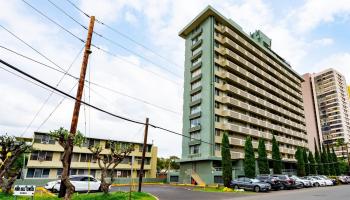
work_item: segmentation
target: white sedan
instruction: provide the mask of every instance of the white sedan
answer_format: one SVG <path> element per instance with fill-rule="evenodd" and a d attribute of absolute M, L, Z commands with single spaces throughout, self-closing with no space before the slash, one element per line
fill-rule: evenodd
<path fill-rule="evenodd" d="M 318 178 L 325 181 L 327 187 L 328 186 L 333 186 L 333 181 L 330 179 L 324 176 L 318 176 L 314 178 Z"/>
<path fill-rule="evenodd" d="M 322 186 L 326 186 L 326 182 L 323 180 L 318 179 L 320 178 L 312 177 L 306 177 L 306 179 L 311 181 L 312 185 L 316 187 Z"/>
<path fill-rule="evenodd" d="M 76 191 L 82 192 L 83 191 L 99 191 L 100 189 L 101 182 L 90 175 L 73 175 L 71 176 L 70 177 L 70 181 L 74 186 Z M 48 182 L 45 186 L 44 185 L 45 189 L 55 192 L 59 192 L 60 189 L 60 185 L 61 181 L 59 180 L 55 181 Z"/>

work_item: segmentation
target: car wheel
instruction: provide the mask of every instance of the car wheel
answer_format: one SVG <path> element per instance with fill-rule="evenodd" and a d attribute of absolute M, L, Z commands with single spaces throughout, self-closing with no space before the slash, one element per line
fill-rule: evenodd
<path fill-rule="evenodd" d="M 301 185 L 301 188 L 305 188 L 305 184 L 303 182 Z"/>
<path fill-rule="evenodd" d="M 280 186 L 280 190 L 284 190 L 285 188 L 284 184 L 283 184 Z"/>
<path fill-rule="evenodd" d="M 260 187 L 259 186 L 255 186 L 254 189 L 255 192 L 260 192 Z"/>
<path fill-rule="evenodd" d="M 234 190 L 238 190 L 239 189 L 238 185 L 234 185 L 233 188 Z"/>
<path fill-rule="evenodd" d="M 317 181 L 314 185 L 315 187 L 319 187 L 320 185 Z"/>
<path fill-rule="evenodd" d="M 53 188 L 52 191 L 53 193 L 57 193 L 59 191 L 57 189 Z"/>

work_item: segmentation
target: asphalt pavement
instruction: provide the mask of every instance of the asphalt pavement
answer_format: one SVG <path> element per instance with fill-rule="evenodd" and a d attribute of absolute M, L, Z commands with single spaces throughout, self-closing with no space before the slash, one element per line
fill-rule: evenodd
<path fill-rule="evenodd" d="M 273 191 L 266 193 L 230 193 L 210 192 L 192 191 L 192 187 L 188 187 L 165 185 L 147 185 L 143 186 L 143 192 L 148 192 L 159 198 L 159 200 L 350 200 L 350 185 L 345 185 L 325 187 L 311 188 L 299 189 L 293 190 Z M 114 191 L 128 191 L 130 187 L 112 187 L 111 190 Z"/>

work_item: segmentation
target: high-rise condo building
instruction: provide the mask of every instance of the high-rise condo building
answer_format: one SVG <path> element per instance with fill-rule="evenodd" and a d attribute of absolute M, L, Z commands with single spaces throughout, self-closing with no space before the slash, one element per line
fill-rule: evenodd
<path fill-rule="evenodd" d="M 336 154 L 340 157 L 344 156 L 348 157 L 346 147 L 349 142 L 350 136 L 350 113 L 348 93 L 345 78 L 342 74 L 333 69 L 327 69 L 327 70 L 314 74 L 314 86 L 316 93 L 317 104 L 319 112 L 320 123 L 321 127 L 323 144 L 328 145 L 335 146 Z M 345 144 L 345 146 L 339 146 L 339 144 Z"/>
<path fill-rule="evenodd" d="M 268 157 L 271 158 L 271 141 L 274 134 L 279 145 L 286 170 L 294 167 L 294 154 L 298 146 L 308 147 L 301 87 L 302 77 L 292 69 L 287 62 L 271 49 L 271 39 L 259 30 L 251 34 L 245 33 L 240 26 L 230 19 L 225 17 L 210 6 L 203 11 L 178 34 L 185 39 L 185 56 L 183 122 L 183 134 L 191 138 L 184 137 L 182 143 L 182 155 L 180 171 L 180 182 L 205 183 L 221 182 L 221 145 L 222 137 L 225 132 L 229 135 L 231 154 L 234 169 L 232 174 L 236 176 L 243 173 L 244 144 L 247 136 L 253 137 L 253 148 L 257 148 L 258 138 L 263 138 L 266 142 Z"/>

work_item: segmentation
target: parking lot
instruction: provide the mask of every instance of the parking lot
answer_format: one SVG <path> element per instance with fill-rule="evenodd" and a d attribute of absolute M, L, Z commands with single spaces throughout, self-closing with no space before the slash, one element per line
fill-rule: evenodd
<path fill-rule="evenodd" d="M 188 187 L 165 185 L 150 185 L 142 187 L 144 192 L 148 192 L 156 196 L 161 200 L 228 200 L 293 200 L 345 200 L 349 199 L 350 195 L 350 185 L 342 185 L 326 187 L 318 187 L 301 189 L 291 190 L 286 190 L 256 193 L 251 192 L 247 193 L 230 193 L 208 192 L 192 191 L 193 187 Z M 128 191 L 130 187 L 112 187 L 112 191 Z"/>

